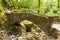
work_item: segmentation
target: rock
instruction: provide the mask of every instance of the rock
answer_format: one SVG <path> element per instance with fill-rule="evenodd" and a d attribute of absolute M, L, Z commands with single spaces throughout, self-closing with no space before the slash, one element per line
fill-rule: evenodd
<path fill-rule="evenodd" d="M 26 40 L 26 38 L 22 36 L 18 37 L 18 40 Z"/>
<path fill-rule="evenodd" d="M 3 34 L 2 38 L 4 39 L 2 40 L 11 40 L 11 39 L 7 34 Z"/>
<path fill-rule="evenodd" d="M 32 27 L 33 23 L 32 22 L 25 20 L 20 23 L 24 28 L 25 26 L 26 32 L 31 32 L 31 29 L 33 26 Z"/>
<path fill-rule="evenodd" d="M 52 24 L 52 28 L 54 28 L 59 31 L 60 31 L 60 23 L 58 22 L 56 22 Z"/>

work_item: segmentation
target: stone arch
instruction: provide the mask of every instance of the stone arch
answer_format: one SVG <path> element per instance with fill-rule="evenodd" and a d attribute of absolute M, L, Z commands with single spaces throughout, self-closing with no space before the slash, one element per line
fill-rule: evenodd
<path fill-rule="evenodd" d="M 17 22 L 18 23 L 22 21 L 23 20 L 28 20 L 34 23 L 40 27 L 46 34 L 51 35 L 53 34 L 48 34 L 51 33 L 52 28 L 51 27 L 51 26 L 53 22 L 53 18 L 55 17 L 43 16 L 45 15 L 39 15 L 31 13 L 9 13 L 11 14 L 5 13 L 5 15 L 6 15 L 10 25 L 12 25 Z"/>

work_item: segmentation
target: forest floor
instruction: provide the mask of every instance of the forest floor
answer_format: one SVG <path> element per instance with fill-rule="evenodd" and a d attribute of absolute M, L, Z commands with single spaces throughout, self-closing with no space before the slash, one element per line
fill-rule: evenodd
<path fill-rule="evenodd" d="M 35 27 L 34 26 L 31 30 L 31 32 L 27 32 L 25 31 L 27 30 L 22 28 L 22 32 L 20 36 L 16 35 L 18 36 L 14 35 L 10 35 L 6 33 L 5 34 L 5 30 L 1 30 L 0 33 L 0 40 L 3 40 L 1 39 L 6 40 L 58 40 L 60 39 L 56 39 L 50 36 L 47 36 L 45 32 L 41 29 L 38 27 L 37 28 L 37 24 L 36 26 L 34 23 Z M 58 26 L 59 26 L 59 25 L 58 24 Z"/>

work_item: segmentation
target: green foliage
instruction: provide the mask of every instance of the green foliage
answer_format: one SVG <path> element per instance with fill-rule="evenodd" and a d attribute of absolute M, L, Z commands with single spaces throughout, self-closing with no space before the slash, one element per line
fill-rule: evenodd
<path fill-rule="evenodd" d="M 40 0 L 40 9 L 38 8 L 39 4 L 38 6 L 39 0 L 3 0 L 5 1 L 1 0 L 0 1 L 0 9 L 5 8 L 5 9 L 8 8 L 15 11 L 16 10 L 18 10 L 20 12 L 31 12 L 38 13 L 38 10 L 40 10 L 40 14 L 49 14 L 47 15 L 59 14 L 58 7 L 58 0 L 53 1 L 55 0 Z M 60 4 L 59 3 L 59 5 L 60 5 Z M 4 7 L 4 5 L 5 5 L 5 6 Z"/>

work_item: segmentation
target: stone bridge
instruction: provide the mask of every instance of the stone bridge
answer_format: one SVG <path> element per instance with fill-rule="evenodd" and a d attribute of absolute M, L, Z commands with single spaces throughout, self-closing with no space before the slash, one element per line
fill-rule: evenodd
<path fill-rule="evenodd" d="M 20 23 L 21 21 L 23 21 L 23 20 L 27 20 L 32 22 L 39 26 L 44 32 L 47 33 L 47 34 L 52 35 L 51 33 L 54 33 L 52 32 L 53 29 L 52 28 L 51 26 L 53 22 L 53 20 L 55 18 L 55 16 L 54 17 L 51 17 L 51 16 L 37 15 L 37 14 L 33 14 L 33 13 L 5 13 L 6 16 L 6 15 L 9 22 L 9 25 L 13 25 L 14 23 Z M 55 31 L 56 32 L 56 31 Z M 50 34 L 49 34 L 50 33 Z M 56 34 L 55 35 L 56 35 Z"/>

